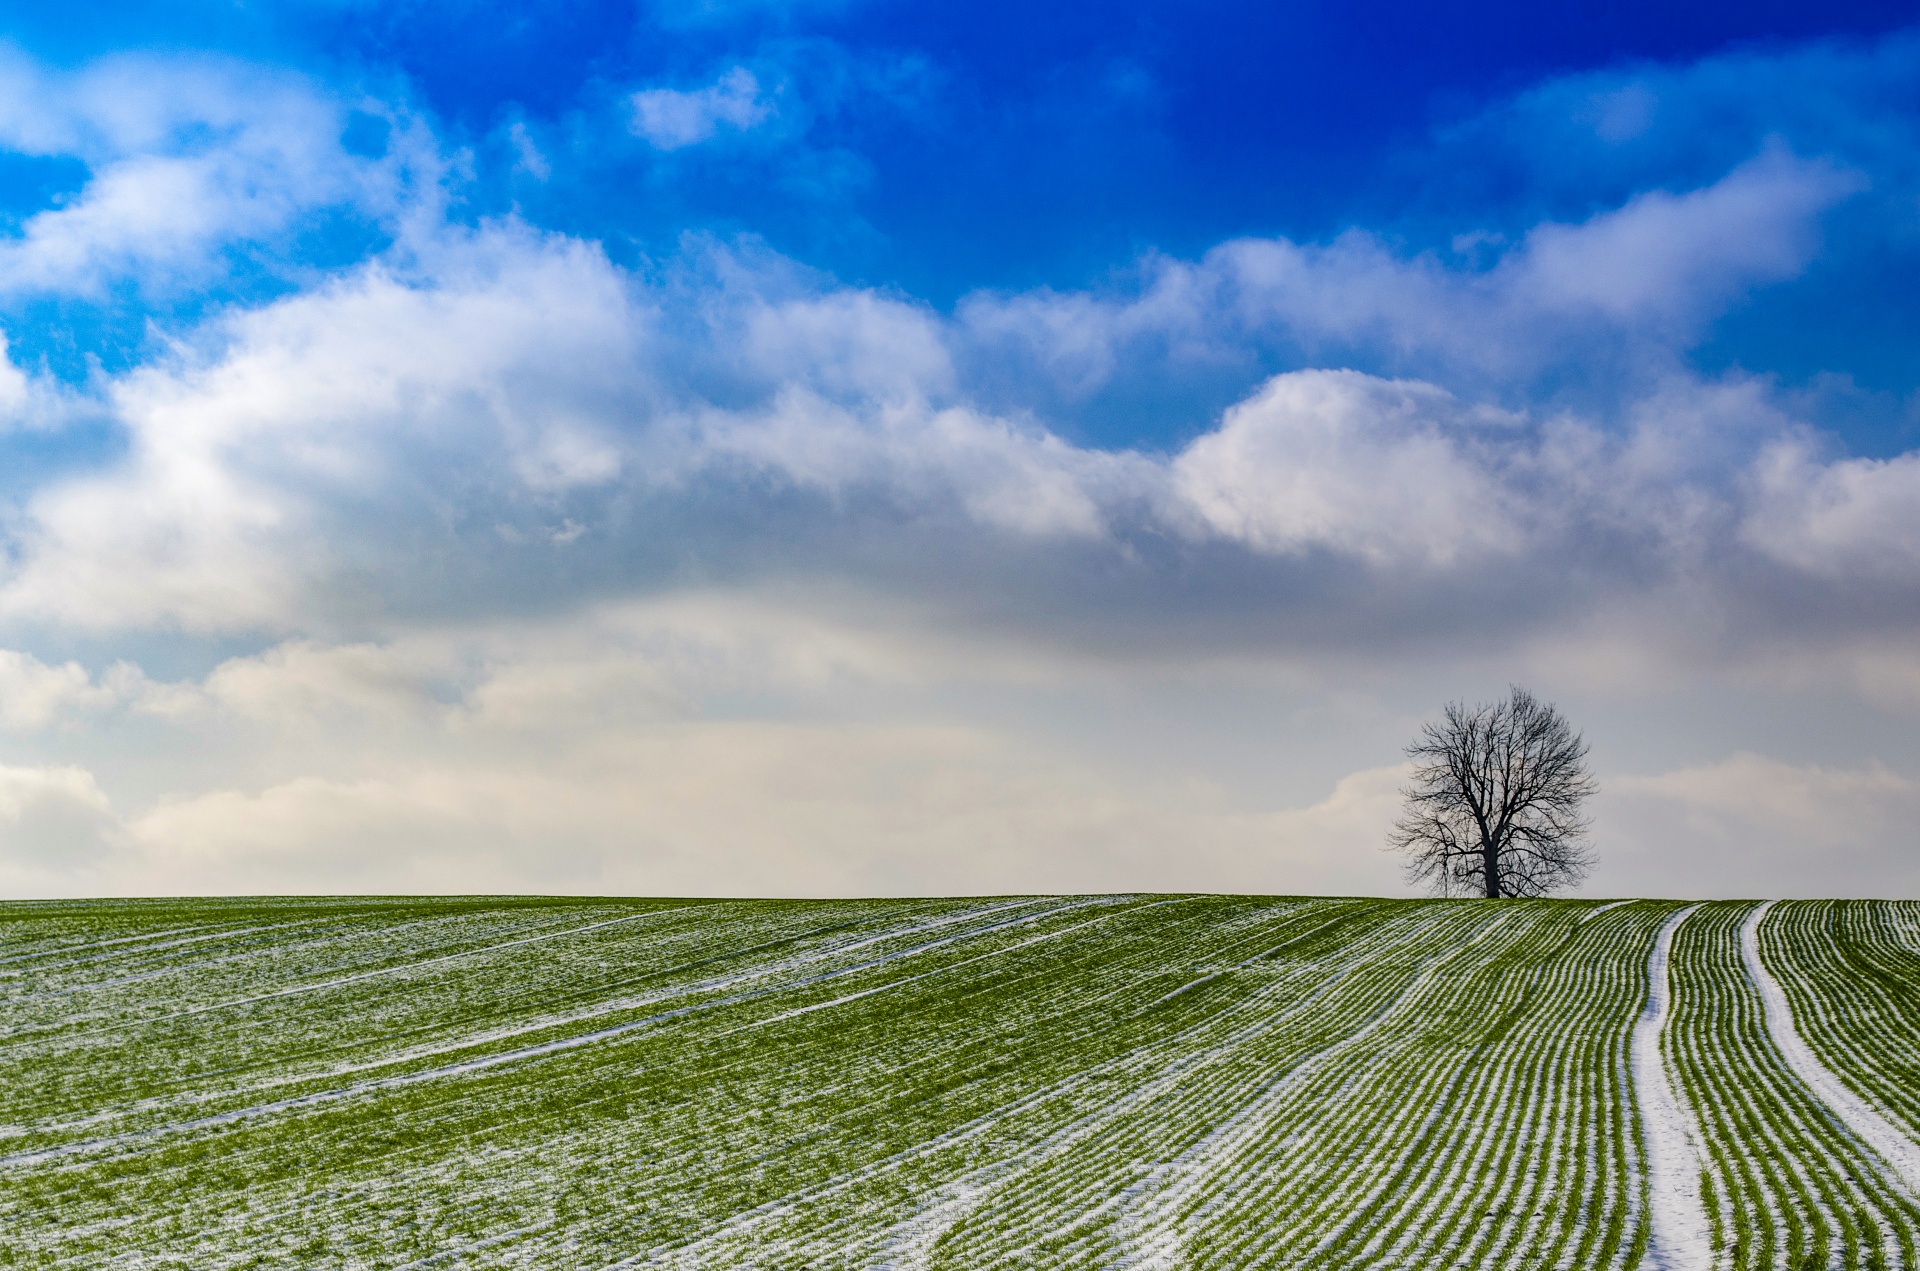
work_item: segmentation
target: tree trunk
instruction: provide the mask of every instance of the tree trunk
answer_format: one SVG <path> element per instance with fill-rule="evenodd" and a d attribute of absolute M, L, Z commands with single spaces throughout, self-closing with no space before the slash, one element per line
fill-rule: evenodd
<path fill-rule="evenodd" d="M 1500 898 L 1502 894 L 1500 884 L 1497 849 L 1490 843 L 1485 843 L 1482 848 L 1485 898 Z"/>

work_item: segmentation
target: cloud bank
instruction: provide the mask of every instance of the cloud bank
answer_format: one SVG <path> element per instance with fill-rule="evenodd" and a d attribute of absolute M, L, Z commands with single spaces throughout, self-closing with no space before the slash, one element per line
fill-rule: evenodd
<path fill-rule="evenodd" d="M 1150 253 L 1101 286 L 974 292 L 947 306 L 821 274 L 747 234 L 689 233 L 670 257 L 636 259 L 516 213 L 462 215 L 462 154 L 402 103 L 228 63 L 124 58 L 58 74 L 17 58 L 0 69 L 0 146 L 84 165 L 70 198 L 25 217 L 0 244 L 0 292 L 96 297 L 119 287 L 194 297 L 135 358 L 75 379 L 15 351 L 0 376 L 0 439 L 56 454 L 10 487 L 0 526 L 0 824 L 0 890 L 34 892 L 379 888 L 811 893 L 1129 888 L 1375 891 L 1397 886 L 1378 844 L 1393 813 L 1397 748 L 1437 703 L 1530 676 L 1609 740 L 1614 887 L 1712 889 L 1744 842 L 1771 890 L 1818 886 L 1817 860 L 1843 861 L 1849 890 L 1910 887 L 1898 844 L 1920 754 L 1894 736 L 1920 704 L 1920 453 L 1851 454 L 1777 375 L 1702 361 L 1724 320 L 1819 268 L 1833 222 L 1889 178 L 1846 157 L 1763 137 L 1695 185 L 1631 190 L 1606 205 L 1433 251 L 1356 229 L 1319 241 L 1240 236 L 1188 259 Z M 773 118 L 771 86 L 738 64 L 698 88 L 645 87 L 624 98 L 631 135 L 660 151 L 691 149 Z M 1149 380 L 1233 390 L 1157 441 L 1103 441 L 1085 420 Z M 315 265 L 302 227 L 333 216 L 367 228 L 352 260 Z M 1789 724 L 1808 695 L 1855 739 L 1804 754 Z M 1587 125 L 1602 137 L 1645 133 L 1619 86 Z M 1653 721 L 1732 694 L 1743 701 L 1667 741 Z"/>

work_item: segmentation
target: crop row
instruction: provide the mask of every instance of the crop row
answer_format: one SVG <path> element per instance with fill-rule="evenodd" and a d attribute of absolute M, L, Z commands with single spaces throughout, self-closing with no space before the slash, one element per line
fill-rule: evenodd
<path fill-rule="evenodd" d="M 1656 935 L 1680 910 L 1668 903 L 1426 902 L 1184 896 L 1109 896 L 841 902 L 466 900 L 199 901 L 0 905 L 0 1265 L 63 1267 L 1352 1267 L 1596 1268 L 1650 1265 L 1645 1129 L 1631 1055 Z M 1794 903 L 1757 914 L 1751 905 L 1702 905 L 1672 928 L 1663 1050 L 1703 1172 L 1700 1196 L 1718 1267 L 1915 1267 L 1920 1217 L 1903 1182 L 1806 1078 L 1778 1031 L 1799 1024 L 1810 1052 L 1909 1133 L 1914 1119 L 1916 914 L 1907 906 Z M 1793 1009 L 1771 1020 L 1748 958 L 1758 949 Z"/>
<path fill-rule="evenodd" d="M 1885 1112 L 1911 1138 L 1920 1138 L 1920 1050 L 1913 1042 L 1920 1034 L 1920 904 L 1913 902 L 1811 901 L 1776 905 L 1760 928 L 1761 952 L 1791 1001 L 1795 1023 L 1807 1042 L 1830 1069 Z"/>
<path fill-rule="evenodd" d="M 1742 902 L 1705 905 L 1680 926 L 1673 946 L 1673 1016 L 1666 1041 L 1676 1078 L 1692 1109 L 1706 1158 L 1702 1192 L 1719 1264 L 1743 1271 L 1769 1268 L 1914 1266 L 1920 1213 L 1871 1152 L 1791 1069 L 1769 1029 L 1761 994 L 1741 954 L 1741 931 L 1753 907 Z"/>

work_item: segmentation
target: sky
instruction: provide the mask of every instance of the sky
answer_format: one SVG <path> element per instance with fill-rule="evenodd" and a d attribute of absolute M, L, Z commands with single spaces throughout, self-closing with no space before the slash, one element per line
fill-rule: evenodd
<path fill-rule="evenodd" d="M 1532 688 L 1584 733 L 1598 780 L 1588 896 L 1916 895 L 1920 812 L 1920 17 L 1909 4 L 1661 3 L 925 4 L 870 0 L 180 3 L 0 8 L 0 896 L 319 892 L 871 895 L 1144 890 L 1409 895 L 1386 839 L 1405 779 L 1403 748 L 1444 705 Z"/>

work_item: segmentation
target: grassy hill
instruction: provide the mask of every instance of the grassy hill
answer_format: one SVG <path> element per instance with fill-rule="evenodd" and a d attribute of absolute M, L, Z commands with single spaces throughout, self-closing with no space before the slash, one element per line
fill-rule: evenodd
<path fill-rule="evenodd" d="M 1442 902 L 1189 896 L 1081 896 L 838 903 L 497 899 L 284 899 L 0 904 L 0 1266 L 127 1267 L 1623 1267 L 1665 1265 L 1919 1267 L 1920 1215 L 1904 1150 L 1920 1131 L 1920 905 L 1897 903 Z M 1656 1115 L 1663 1081 L 1675 1114 Z"/>

